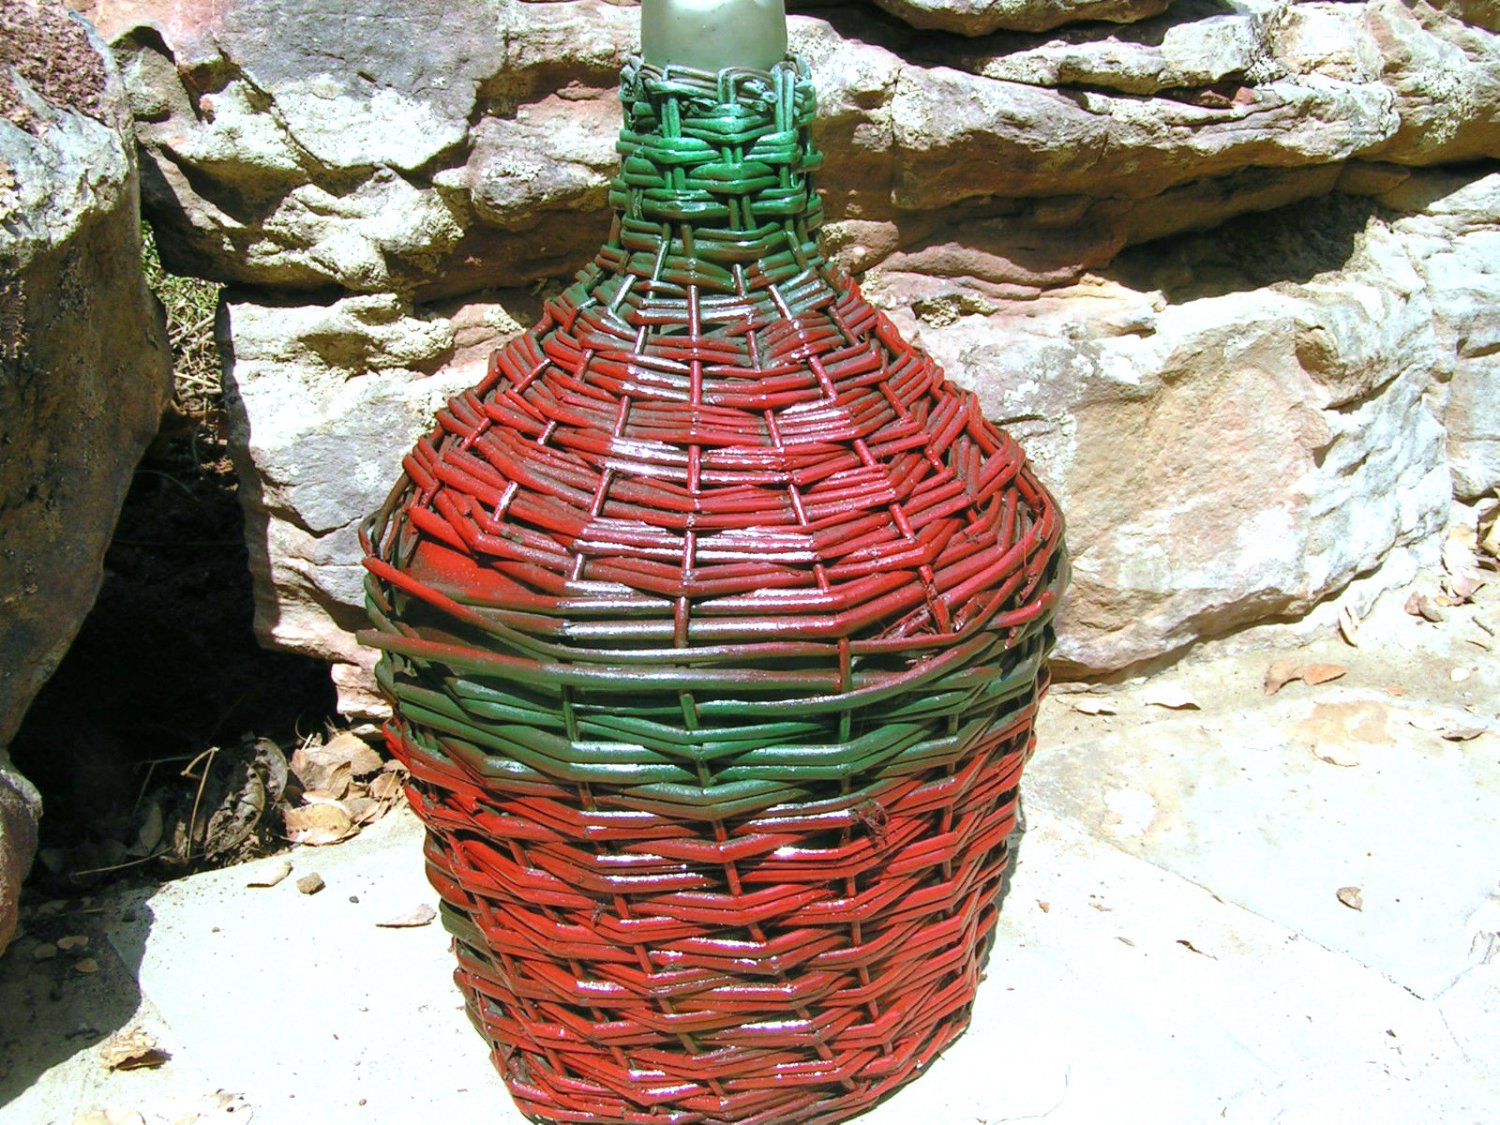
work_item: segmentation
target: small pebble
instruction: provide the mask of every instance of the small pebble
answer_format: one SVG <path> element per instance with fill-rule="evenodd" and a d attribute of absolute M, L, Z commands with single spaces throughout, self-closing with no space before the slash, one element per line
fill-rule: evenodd
<path fill-rule="evenodd" d="M 84 935 L 71 935 L 60 938 L 56 944 L 61 951 L 74 952 L 86 950 L 89 945 L 89 938 Z"/>
<path fill-rule="evenodd" d="M 311 873 L 298 879 L 296 884 L 298 891 L 305 895 L 313 895 L 324 889 L 326 885 L 322 877 L 317 873 Z"/>

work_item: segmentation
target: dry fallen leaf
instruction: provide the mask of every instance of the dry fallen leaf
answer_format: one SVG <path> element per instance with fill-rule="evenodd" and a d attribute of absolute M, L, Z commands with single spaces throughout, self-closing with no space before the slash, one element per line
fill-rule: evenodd
<path fill-rule="evenodd" d="M 311 873 L 299 878 L 296 883 L 297 890 L 305 895 L 313 895 L 324 889 L 326 884 L 322 877 L 317 873 Z"/>
<path fill-rule="evenodd" d="M 1337 898 L 1345 906 L 1356 911 L 1362 911 L 1363 907 L 1362 889 L 1358 887 L 1341 887 L 1337 892 Z"/>
<path fill-rule="evenodd" d="M 1427 713 L 1420 713 L 1410 717 L 1408 721 L 1411 726 L 1419 730 L 1431 733 L 1436 733 L 1442 730 L 1447 725 L 1447 721 L 1441 716 Z"/>
<path fill-rule="evenodd" d="M 1446 616 L 1430 597 L 1414 592 L 1406 601 L 1404 608 L 1407 613 L 1413 616 L 1419 616 L 1432 623 L 1439 623 L 1446 620 Z"/>
<path fill-rule="evenodd" d="M 1352 607 L 1346 605 L 1340 609 L 1338 621 L 1340 633 L 1347 644 L 1353 647 L 1357 647 L 1359 630 L 1362 623 L 1359 616 Z"/>
<path fill-rule="evenodd" d="M 325 753 L 331 755 L 336 754 L 350 764 L 353 776 L 359 778 L 367 776 L 380 770 L 385 762 L 378 753 L 363 739 L 351 732 L 345 731 L 334 736 L 325 746 Z"/>
<path fill-rule="evenodd" d="M 342 762 L 320 774 L 321 780 L 317 786 L 309 786 L 305 788 L 304 799 L 310 801 L 317 799 L 328 801 L 337 801 L 348 794 L 352 780 L 352 768 L 348 762 Z"/>
<path fill-rule="evenodd" d="M 141 1028 L 132 1028 L 118 1033 L 107 1040 L 100 1050 L 100 1056 L 106 1068 L 113 1071 L 155 1068 L 161 1066 L 170 1058 L 170 1054 L 159 1046 L 154 1039 Z"/>
<path fill-rule="evenodd" d="M 84 935 L 70 935 L 58 939 L 56 943 L 58 949 L 67 952 L 73 952 L 85 950 L 89 947 L 89 938 Z"/>
<path fill-rule="evenodd" d="M 351 797 L 343 803 L 351 816 L 352 821 L 358 826 L 366 826 L 381 818 L 388 809 L 388 805 L 370 797 Z"/>
<path fill-rule="evenodd" d="M 1450 595 L 1460 604 L 1465 604 L 1471 601 L 1477 593 L 1485 584 L 1484 580 L 1473 574 L 1451 575 L 1445 581 L 1444 585 Z"/>
<path fill-rule="evenodd" d="M 287 809 L 285 813 L 286 835 L 291 842 L 312 846 L 324 846 L 339 843 L 354 833 L 355 827 L 347 810 L 337 803 L 319 803 L 299 808 Z"/>
<path fill-rule="evenodd" d="M 1335 742 L 1322 742 L 1314 744 L 1312 752 L 1320 760 L 1332 765 L 1344 768 L 1351 768 L 1359 766 L 1363 760 L 1361 751 L 1354 744 Z"/>
<path fill-rule="evenodd" d="M 1328 663 L 1309 664 L 1300 670 L 1299 674 L 1303 682 L 1311 686 L 1316 686 L 1337 680 L 1347 675 L 1349 669 L 1340 665 Z"/>
<path fill-rule="evenodd" d="M 1051 905 L 1049 901 L 1041 900 L 1037 900 L 1037 905 L 1043 913 L 1050 913 Z"/>
<path fill-rule="evenodd" d="M 437 917 L 437 912 L 431 905 L 423 904 L 403 916 L 377 923 L 379 928 L 416 928 L 426 926 L 432 923 Z"/>
<path fill-rule="evenodd" d="M 1155 706 L 1174 710 L 1201 709 L 1200 705 L 1187 689 L 1176 683 L 1163 683 L 1149 686 L 1142 694 L 1142 702 L 1149 706 Z"/>
<path fill-rule="evenodd" d="M 72 967 L 74 971 L 81 974 L 89 975 L 99 972 L 99 966 L 97 961 L 92 958 L 83 958 L 75 963 Z"/>
<path fill-rule="evenodd" d="M 390 802 L 398 799 L 404 791 L 404 778 L 396 771 L 382 773 L 373 780 L 370 785 L 371 795 L 378 800 Z"/>
<path fill-rule="evenodd" d="M 380 770 L 384 763 L 378 754 L 358 736 L 346 731 L 335 735 L 325 743 L 300 746 L 293 754 L 291 768 L 305 791 L 314 791 L 340 797 L 346 792 L 351 778 L 367 776 Z"/>
<path fill-rule="evenodd" d="M 153 799 L 147 803 L 135 841 L 127 851 L 127 855 L 134 857 L 144 857 L 152 855 L 156 852 L 165 834 L 165 819 L 160 802 Z"/>
<path fill-rule="evenodd" d="M 1487 732 L 1487 728 L 1480 726 L 1470 726 L 1468 727 L 1455 727 L 1445 728 L 1439 732 L 1441 737 L 1447 741 L 1461 743 L 1476 740 Z"/>
<path fill-rule="evenodd" d="M 289 860 L 283 859 L 274 863 L 260 865 L 247 881 L 247 887 L 256 888 L 268 888 L 276 886 L 283 881 L 292 873 L 293 865 Z"/>
<path fill-rule="evenodd" d="M 1072 697 L 1069 701 L 1071 707 L 1080 714 L 1094 716 L 1119 714 L 1115 704 L 1108 700 L 1093 696 L 1083 695 Z"/>
<path fill-rule="evenodd" d="M 1270 695 L 1275 695 L 1287 684 L 1298 678 L 1300 674 L 1299 668 L 1293 661 L 1285 660 L 1276 660 L 1267 669 L 1263 683 L 1265 694 Z"/>

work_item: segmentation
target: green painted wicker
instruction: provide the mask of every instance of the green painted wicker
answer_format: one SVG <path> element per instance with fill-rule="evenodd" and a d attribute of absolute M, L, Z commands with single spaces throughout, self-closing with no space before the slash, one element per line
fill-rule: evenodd
<path fill-rule="evenodd" d="M 369 601 L 381 683 L 397 707 L 389 742 L 412 772 L 411 800 L 429 827 L 427 857 L 458 952 L 458 981 L 519 1106 L 539 1120 L 648 1123 L 841 1121 L 915 1076 L 966 1025 L 995 913 L 1064 567 L 1059 513 L 1019 450 L 820 253 L 812 83 L 799 65 L 711 74 L 634 64 L 623 75 L 622 169 L 610 195 L 617 216 L 608 242 L 535 328 L 497 353 L 483 383 L 449 403 L 366 533 Z"/>

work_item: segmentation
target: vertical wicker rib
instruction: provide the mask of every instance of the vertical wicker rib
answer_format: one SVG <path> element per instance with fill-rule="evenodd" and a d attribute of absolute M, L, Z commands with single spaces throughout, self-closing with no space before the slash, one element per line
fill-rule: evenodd
<path fill-rule="evenodd" d="M 451 402 L 405 462 L 405 477 L 366 529 L 371 643 L 384 651 L 378 676 L 398 708 L 389 741 L 412 771 L 412 802 L 429 827 L 427 858 L 459 956 L 458 981 L 518 1104 L 539 1120 L 651 1123 L 840 1121 L 912 1078 L 964 1028 L 990 937 L 1056 602 L 1066 576 L 1059 513 L 1018 450 L 819 253 L 812 89 L 804 70 L 665 72 L 635 62 L 623 74 L 626 115 L 610 240 L 533 330 L 496 354 L 484 382 Z"/>

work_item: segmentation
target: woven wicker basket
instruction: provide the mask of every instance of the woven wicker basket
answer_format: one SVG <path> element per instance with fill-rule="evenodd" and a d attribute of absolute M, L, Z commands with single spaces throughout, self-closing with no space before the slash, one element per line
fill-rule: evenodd
<path fill-rule="evenodd" d="M 965 1028 L 989 940 L 1064 567 L 1060 514 L 1016 447 L 820 255 L 810 130 L 815 98 L 804 68 L 788 61 L 769 72 L 659 70 L 635 61 L 622 76 L 626 115 L 610 240 L 535 328 L 496 354 L 483 383 L 452 401 L 406 461 L 404 478 L 366 529 L 371 644 L 385 651 L 378 676 L 397 707 L 389 743 L 412 772 L 411 801 L 428 826 L 427 859 L 456 948 L 469 1011 L 522 1110 L 539 1120 L 643 1123 L 830 1122 L 849 1118 L 914 1076 Z"/>

